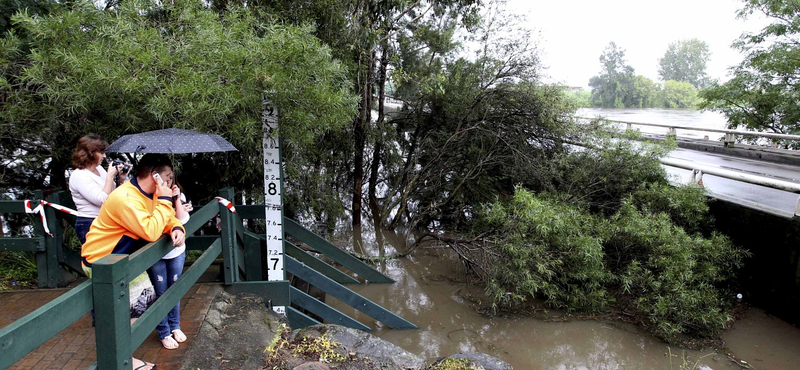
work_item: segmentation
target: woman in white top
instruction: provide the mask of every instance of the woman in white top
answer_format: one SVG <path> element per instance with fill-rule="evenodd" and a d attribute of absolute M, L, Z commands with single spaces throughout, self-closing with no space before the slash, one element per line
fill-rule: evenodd
<path fill-rule="evenodd" d="M 147 271 L 154 288 L 157 299 L 181 277 L 185 261 L 185 243 L 177 246 L 164 256 L 151 267 Z M 180 325 L 180 300 L 178 302 L 156 327 L 162 346 L 167 349 L 177 349 L 181 343 L 188 339 L 182 331 Z M 175 216 L 184 224 L 189 221 L 190 216 L 188 212 L 192 211 L 192 206 L 176 183 L 173 169 L 169 166 L 163 166 L 154 169 L 159 175 L 173 190 L 173 205 L 175 209 Z"/>
<path fill-rule="evenodd" d="M 115 187 L 114 177 L 119 177 L 122 182 L 127 177 L 127 173 L 120 173 L 119 169 L 110 164 L 107 170 L 102 168 L 102 162 L 106 155 L 103 151 L 108 147 L 108 143 L 95 134 L 90 134 L 79 139 L 73 155 L 73 162 L 74 170 L 70 176 L 69 187 L 77 211 L 89 217 L 77 217 L 75 230 L 82 245 L 85 241 L 85 237 L 93 220 L 97 217 L 100 207 L 105 201 L 110 193 Z"/>

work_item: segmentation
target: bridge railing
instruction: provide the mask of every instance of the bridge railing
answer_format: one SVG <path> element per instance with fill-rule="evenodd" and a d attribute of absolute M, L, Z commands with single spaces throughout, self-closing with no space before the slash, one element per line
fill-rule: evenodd
<path fill-rule="evenodd" d="M 694 162 L 673 158 L 668 157 L 660 159 L 661 163 L 667 166 L 684 169 L 692 171 L 692 182 L 703 186 L 703 175 L 708 174 L 719 177 L 762 186 L 794 193 L 800 194 L 800 184 L 768 177 L 749 174 L 706 165 L 698 164 Z M 789 218 L 800 217 L 800 197 L 795 205 L 794 211 L 790 213 L 754 202 L 747 201 L 739 198 L 734 199 L 720 194 L 713 194 L 718 198 L 730 198 L 730 200 L 748 207 L 780 216 Z"/>
<path fill-rule="evenodd" d="M 33 223 L 34 229 L 31 236 L 4 237 L 0 238 L 0 251 L 34 252 L 38 272 L 38 287 L 43 288 L 54 288 L 58 286 L 62 277 L 62 266 L 81 273 L 80 256 L 65 243 L 65 233 L 64 224 L 60 220 L 66 220 L 68 225 L 74 225 L 75 216 L 57 211 L 51 207 L 40 206 L 43 200 L 49 202 L 74 208 L 71 198 L 68 194 L 62 191 L 51 194 L 45 199 L 41 190 L 36 190 L 34 194 L 34 199 L 29 201 L 17 200 L 0 200 L 0 214 L 27 214 L 36 209 L 40 217 L 45 216 L 41 221 Z M 49 234 L 45 234 L 45 227 Z"/>
<path fill-rule="evenodd" d="M 692 171 L 692 182 L 703 185 L 703 175 L 707 174 L 723 178 L 771 188 L 794 193 L 800 194 L 800 184 L 769 177 L 739 172 L 679 159 L 667 157 L 660 160 L 663 165 Z M 625 124 L 627 130 L 632 130 L 634 125 L 668 128 L 667 136 L 676 136 L 677 129 L 704 132 L 716 132 L 725 134 L 724 143 L 725 147 L 733 147 L 737 136 L 746 136 L 788 140 L 800 140 L 800 135 L 795 135 L 746 131 L 706 128 L 665 124 L 635 122 L 603 119 L 608 122 Z M 788 218 L 800 217 L 800 197 L 795 205 L 793 212 L 789 212 L 742 199 L 734 198 L 720 194 L 713 194 L 716 198 L 727 199 L 744 206 Z M 596 118 L 582 117 L 574 117 L 578 119 L 591 120 Z"/>
<path fill-rule="evenodd" d="M 773 133 L 724 129 L 704 128 L 666 124 L 648 123 L 613 120 L 602 118 L 604 121 L 615 123 L 625 124 L 627 130 L 632 130 L 634 125 L 641 126 L 667 128 L 667 136 L 676 137 L 678 129 L 683 130 L 703 132 L 712 132 L 725 134 L 723 141 L 724 147 L 734 147 L 737 136 L 744 136 L 765 138 L 787 140 L 800 140 L 800 135 L 796 135 Z M 600 119 L 595 118 L 575 116 L 576 119 L 589 120 Z"/>

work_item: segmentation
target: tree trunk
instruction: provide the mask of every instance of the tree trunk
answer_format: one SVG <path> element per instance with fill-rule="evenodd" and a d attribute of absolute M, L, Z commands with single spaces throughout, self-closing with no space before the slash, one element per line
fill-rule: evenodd
<path fill-rule="evenodd" d="M 371 119 L 372 93 L 372 67 L 374 58 L 370 52 L 366 62 L 359 63 L 359 68 L 358 72 L 360 81 L 361 99 L 359 106 L 359 115 L 356 119 L 354 125 L 354 162 L 353 177 L 354 181 L 352 211 L 352 225 L 361 225 L 361 214 L 363 195 L 364 159 L 364 152 L 366 145 L 366 125 L 368 125 Z"/>
<path fill-rule="evenodd" d="M 388 42 L 384 40 L 381 45 L 382 51 L 380 61 L 377 85 L 378 91 L 378 109 L 377 107 L 378 116 L 376 122 L 376 127 L 379 135 L 376 139 L 373 152 L 373 156 L 371 165 L 368 191 L 369 201 L 369 205 L 375 225 L 376 230 L 383 225 L 385 221 L 381 215 L 376 192 L 378 178 L 383 148 L 382 125 L 385 119 L 385 111 L 384 107 L 385 89 L 386 78 L 388 62 Z"/>

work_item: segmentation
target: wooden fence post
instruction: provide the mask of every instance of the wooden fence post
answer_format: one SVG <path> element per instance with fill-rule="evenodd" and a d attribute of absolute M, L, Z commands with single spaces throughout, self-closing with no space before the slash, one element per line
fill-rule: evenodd
<path fill-rule="evenodd" d="M 114 369 L 132 369 L 131 335 L 128 266 L 129 260 L 128 255 L 118 255 L 112 254 L 95 262 L 92 267 L 93 297 L 95 312 L 95 331 L 97 362 L 97 368 L 101 370 Z"/>
<path fill-rule="evenodd" d="M 44 237 L 45 251 L 40 251 L 35 253 L 37 263 L 38 277 L 38 286 L 41 287 L 53 288 L 57 287 L 59 270 L 58 251 L 60 244 L 56 237 L 62 231 L 56 217 L 55 210 L 51 207 L 44 207 L 45 216 L 47 220 L 47 226 L 53 236 L 47 235 L 44 230 L 44 226 L 39 218 L 34 222 L 36 234 Z M 44 199 L 42 190 L 36 190 L 34 194 L 36 201 Z"/>
<path fill-rule="evenodd" d="M 237 255 L 238 249 L 236 246 L 236 233 L 233 224 L 234 218 L 230 211 L 221 203 L 219 205 L 219 212 L 221 223 L 221 231 L 224 277 L 224 281 L 225 285 L 230 285 L 239 281 L 238 275 L 239 271 Z M 233 199 L 235 193 L 233 188 L 230 187 L 219 190 L 219 196 L 233 203 Z"/>

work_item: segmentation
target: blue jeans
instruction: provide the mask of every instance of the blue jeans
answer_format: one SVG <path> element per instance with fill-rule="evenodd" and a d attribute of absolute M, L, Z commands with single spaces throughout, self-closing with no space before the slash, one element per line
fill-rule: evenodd
<path fill-rule="evenodd" d="M 176 282 L 181 275 L 184 265 L 186 254 L 183 253 L 177 257 L 172 259 L 162 259 L 156 262 L 152 267 L 148 269 L 148 274 L 155 290 L 156 299 L 162 295 L 171 286 Z M 156 329 L 159 335 L 159 339 L 163 339 L 171 335 L 172 331 L 180 329 L 180 301 L 179 301 L 168 314 L 158 325 Z"/>
<path fill-rule="evenodd" d="M 86 240 L 86 236 L 94 219 L 95 218 L 77 217 L 75 225 L 75 229 L 78 238 L 81 244 L 84 244 Z"/>

